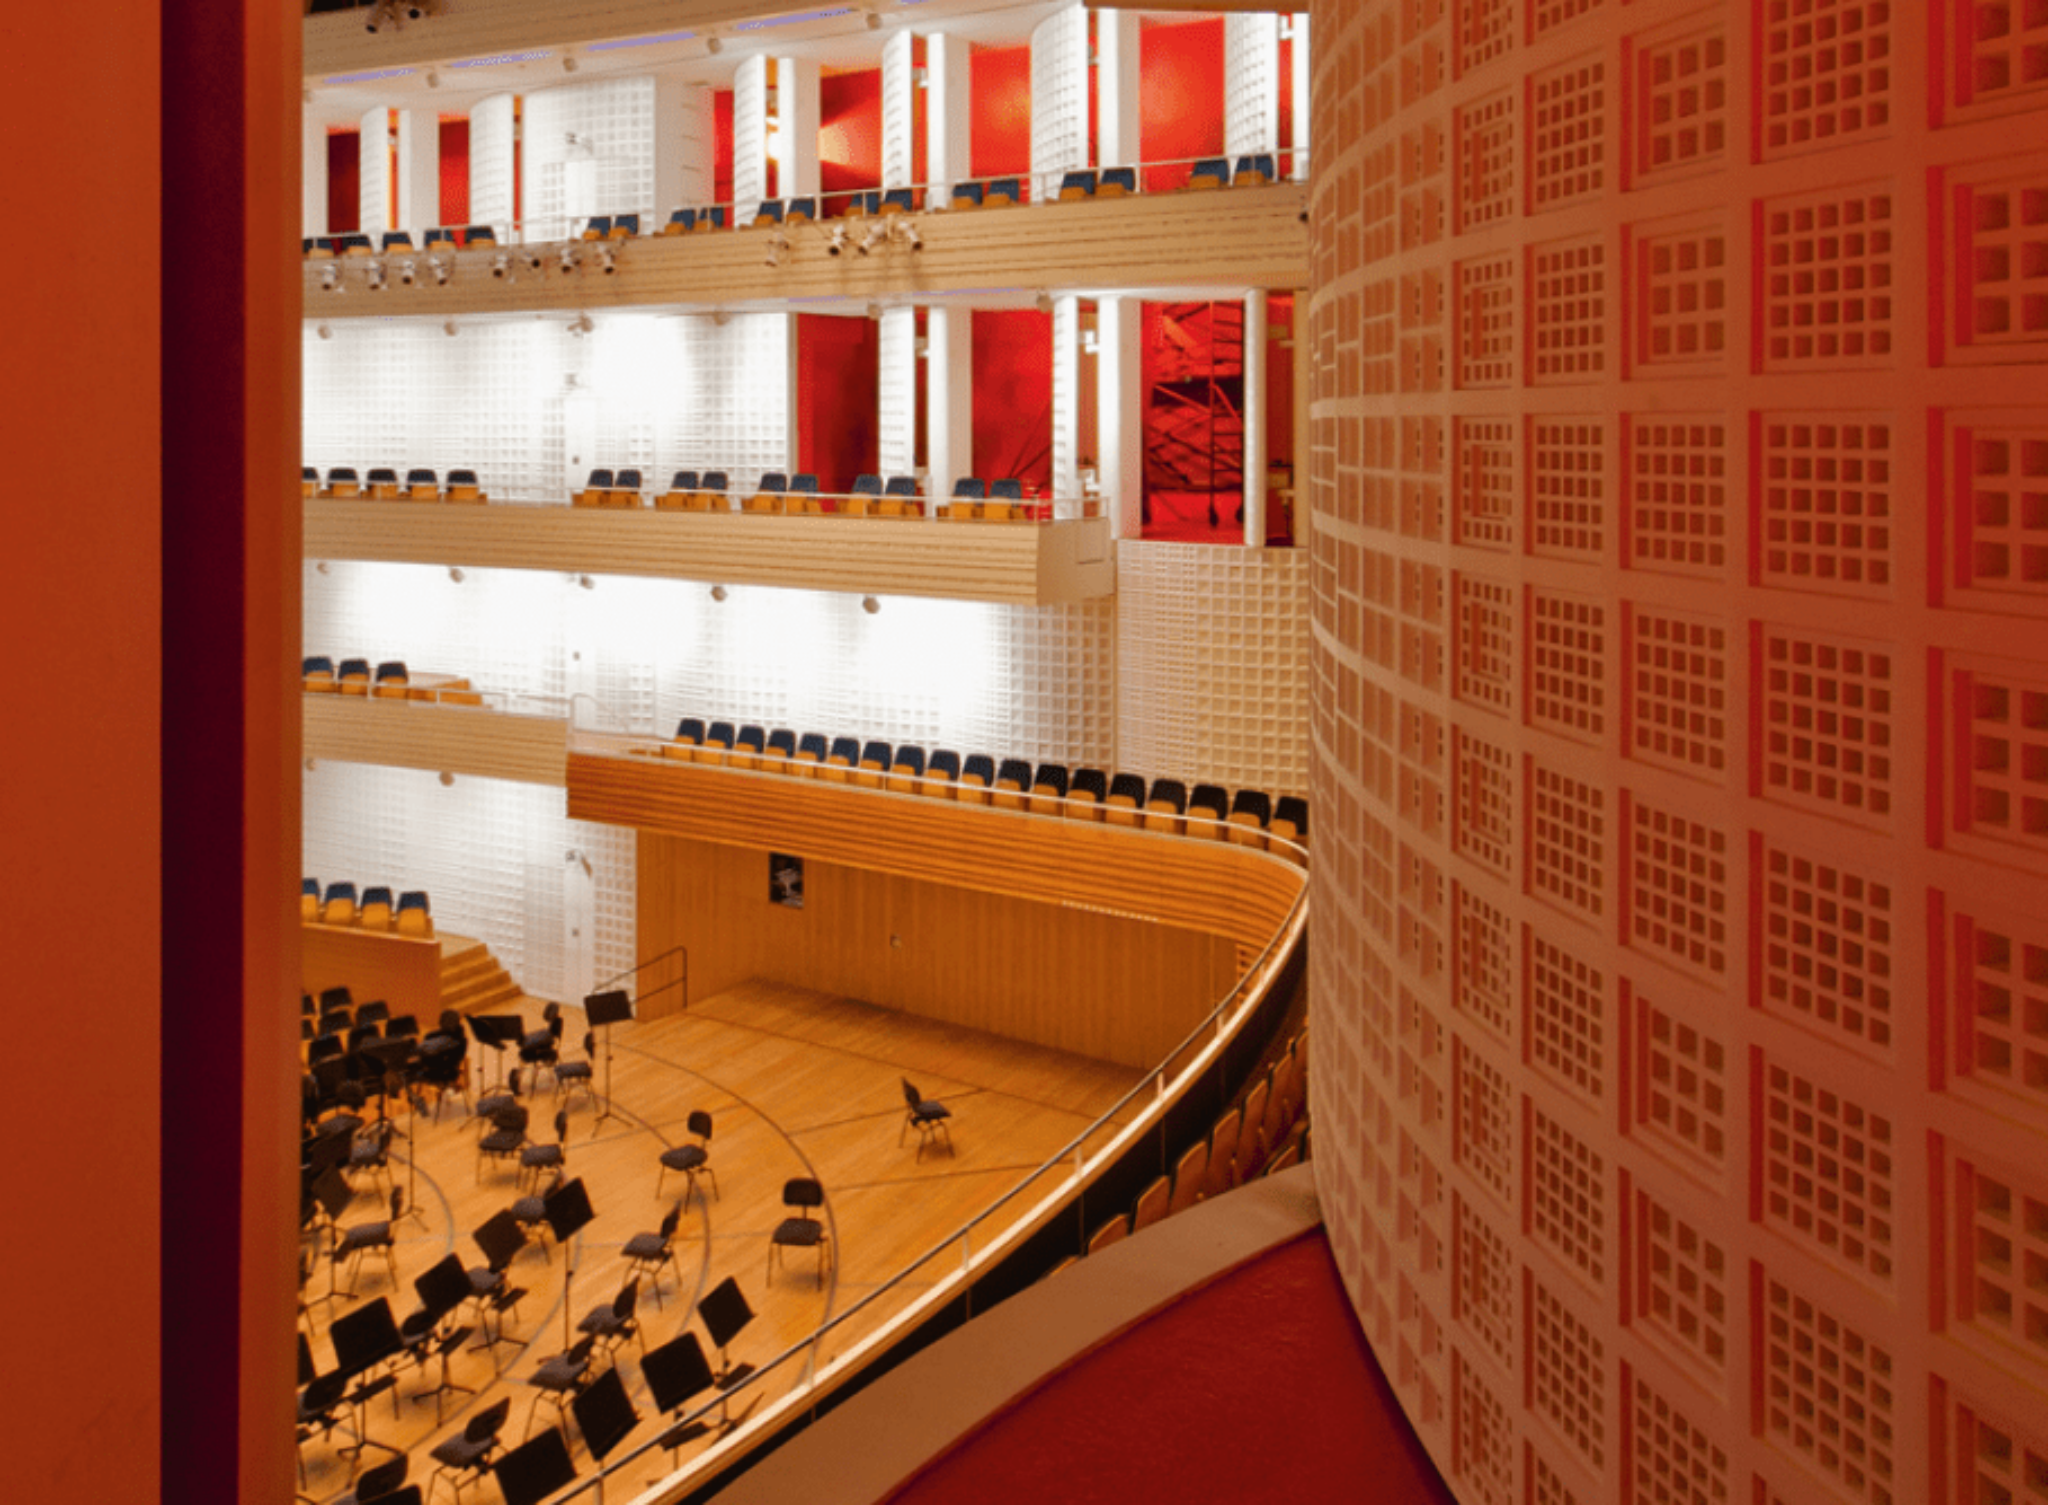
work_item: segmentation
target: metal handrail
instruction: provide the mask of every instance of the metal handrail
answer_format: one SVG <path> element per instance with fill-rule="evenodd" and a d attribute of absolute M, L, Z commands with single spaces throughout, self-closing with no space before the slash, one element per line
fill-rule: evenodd
<path fill-rule="evenodd" d="M 648 969 L 680 955 L 682 963 L 682 975 L 679 983 L 665 983 L 644 994 L 635 991 L 634 1000 L 636 1005 L 646 999 L 654 998 L 678 986 L 682 989 L 684 1011 L 688 1006 L 688 947 L 679 943 L 665 951 L 595 985 L 592 992 L 604 992 L 612 990 L 618 985 Z"/>

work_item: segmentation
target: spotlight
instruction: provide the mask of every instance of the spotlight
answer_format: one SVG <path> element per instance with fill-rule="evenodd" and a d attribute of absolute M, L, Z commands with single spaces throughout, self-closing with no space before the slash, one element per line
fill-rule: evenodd
<path fill-rule="evenodd" d="M 879 613 L 880 608 L 880 602 L 874 595 L 864 595 L 861 601 L 862 610 L 871 615 Z"/>
<path fill-rule="evenodd" d="M 464 571 L 459 567 L 450 566 L 448 570 L 448 576 L 453 583 L 461 584 L 465 578 Z"/>
<path fill-rule="evenodd" d="M 445 787 L 452 787 L 455 781 L 455 777 L 453 773 L 449 771 L 443 771 L 438 774 L 439 782 Z"/>
<path fill-rule="evenodd" d="M 728 590 L 723 584 L 715 584 L 711 587 L 710 594 L 714 601 L 722 603 L 728 599 Z"/>
<path fill-rule="evenodd" d="M 559 269 L 565 275 L 574 273 L 578 266 L 578 261 L 573 244 L 564 244 L 559 253 Z"/>
<path fill-rule="evenodd" d="M 455 337 L 459 332 L 459 325 L 452 319 L 445 322 L 443 326 L 443 333 L 449 337 Z"/>
<path fill-rule="evenodd" d="M 494 278 L 505 279 L 511 271 L 511 258 L 509 253 L 500 252 L 493 258 L 492 273 Z"/>
<path fill-rule="evenodd" d="M 323 271 L 320 285 L 322 290 L 328 292 L 335 292 L 340 290 L 340 281 L 339 268 L 333 265 L 328 265 Z"/>
<path fill-rule="evenodd" d="M 594 580 L 589 574 L 581 574 L 576 577 L 576 584 L 586 590 L 594 590 Z"/>
<path fill-rule="evenodd" d="M 416 264 L 413 259 L 407 258 L 402 262 L 399 275 L 402 285 L 409 286 L 414 285 L 416 274 Z"/>
<path fill-rule="evenodd" d="M 538 251 L 529 251 L 523 254 L 528 270 L 537 273 L 542 269 L 543 259 Z"/>
<path fill-rule="evenodd" d="M 875 247 L 883 242 L 890 235 L 887 221 L 878 219 L 869 224 L 856 248 L 862 256 L 870 254 Z"/>
<path fill-rule="evenodd" d="M 449 280 L 450 272 L 450 267 L 448 262 L 438 255 L 433 255 L 428 258 L 428 267 L 433 276 L 436 286 L 445 286 Z"/>
<path fill-rule="evenodd" d="M 847 243 L 848 233 L 846 225 L 842 222 L 834 225 L 831 232 L 827 248 L 828 254 L 835 257 L 841 255 Z"/>
<path fill-rule="evenodd" d="M 767 254 L 765 258 L 765 265 L 772 268 L 781 266 L 787 258 L 790 251 L 790 242 L 786 232 L 778 228 L 770 237 Z"/>
<path fill-rule="evenodd" d="M 566 326 L 570 334 L 578 337 L 591 333 L 594 329 L 594 323 L 586 312 L 582 312 Z"/>
<path fill-rule="evenodd" d="M 405 18 L 412 21 L 418 21 L 431 14 L 434 8 L 434 0 L 411 0 L 404 8 Z"/>
<path fill-rule="evenodd" d="M 617 269 L 617 251 L 610 243 L 600 243 L 597 248 L 597 254 L 600 270 L 607 275 L 613 275 Z"/>
<path fill-rule="evenodd" d="M 368 262 L 366 269 L 369 290 L 382 290 L 385 285 L 387 277 L 387 269 L 381 260 L 373 259 Z"/>
<path fill-rule="evenodd" d="M 328 325 L 324 323 L 318 325 L 316 331 L 319 338 L 323 340 L 331 340 L 333 336 L 332 328 Z"/>
<path fill-rule="evenodd" d="M 892 234 L 912 252 L 920 252 L 922 248 L 921 236 L 915 224 L 907 218 L 899 218 L 892 223 Z"/>

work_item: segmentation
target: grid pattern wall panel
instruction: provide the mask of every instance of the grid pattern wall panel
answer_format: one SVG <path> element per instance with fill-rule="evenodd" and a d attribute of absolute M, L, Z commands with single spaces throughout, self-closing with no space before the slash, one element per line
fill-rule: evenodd
<path fill-rule="evenodd" d="M 1056 197 L 1060 178 L 1064 171 L 1089 165 L 1091 104 L 1090 14 L 1078 3 L 1047 18 L 1033 30 L 1031 38 L 1031 158 L 1033 174 L 1032 199 L 1042 202 Z"/>
<path fill-rule="evenodd" d="M 879 472 L 885 476 L 908 476 L 915 471 L 917 413 L 916 408 L 916 313 L 911 307 L 893 307 L 882 310 L 878 331 L 878 406 L 877 439 Z"/>
<path fill-rule="evenodd" d="M 766 55 L 757 53 L 743 59 L 735 71 L 733 90 L 733 217 L 738 224 L 750 221 L 754 207 L 769 195 L 768 71 L 772 60 Z"/>
<path fill-rule="evenodd" d="M 302 343 L 304 463 L 325 469 L 337 465 L 475 469 L 493 501 L 561 501 L 592 467 L 636 466 L 663 479 L 675 468 L 726 468 L 736 489 L 754 484 L 763 469 L 786 468 L 790 450 L 789 315 L 742 314 L 716 318 L 620 312 L 597 315 L 589 336 L 571 336 L 565 320 L 459 321 L 452 339 L 438 325 L 406 321 L 338 320 L 325 340 L 309 328 Z"/>
<path fill-rule="evenodd" d="M 522 130 L 523 205 L 529 239 L 562 240 L 578 232 L 575 222 L 593 214 L 639 213 L 648 226 L 658 222 L 655 189 L 655 80 L 647 76 L 561 86 L 524 95 Z"/>
<path fill-rule="evenodd" d="M 393 172 L 393 150 L 396 138 L 389 108 L 379 107 L 364 114 L 359 123 L 359 187 L 358 224 L 363 233 L 376 237 L 384 231 L 395 228 L 392 217 L 396 188 Z"/>
<path fill-rule="evenodd" d="M 1231 12 L 1224 17 L 1224 151 L 1234 160 L 1239 155 L 1275 151 L 1279 145 L 1280 55 L 1279 42 L 1280 16 L 1270 13 Z"/>
<path fill-rule="evenodd" d="M 428 891 L 437 929 L 484 940 L 519 985 L 533 996 L 563 1000 L 581 998 L 597 982 L 633 966 L 635 850 L 632 832 L 568 819 L 563 790 L 461 776 L 445 786 L 434 772 L 322 762 L 303 776 L 303 864 L 306 873 L 328 881 L 341 878 Z M 571 910 L 592 907 L 598 916 L 594 935 L 572 935 Z M 570 896 L 571 882 L 594 887 L 594 896 Z"/>
<path fill-rule="evenodd" d="M 883 45 L 881 61 L 882 109 L 881 187 L 890 188 L 910 185 L 914 180 L 914 98 L 918 86 L 914 73 L 914 33 L 906 29 L 894 32 Z"/>
<path fill-rule="evenodd" d="M 517 133 L 515 95 L 501 94 L 480 99 L 470 112 L 470 222 L 498 226 L 501 240 L 509 236 L 514 219 L 514 168 Z"/>
<path fill-rule="evenodd" d="M 1318 1183 L 1354 1307 L 1416 1429 L 1461 1498 L 1612 1505 L 2048 1501 L 2048 999 L 2048 409 L 2033 381 L 2048 349 L 2048 11 L 2007 0 L 1528 0 L 1507 12 L 1482 0 L 1328 0 L 1315 11 L 1309 709 Z"/>
<path fill-rule="evenodd" d="M 1282 793 L 1306 786 L 1307 594 L 1309 559 L 1301 550 L 1262 550 L 1126 541 L 1118 550 L 1117 754 L 1120 766 L 1152 776 L 1163 774 Z"/>

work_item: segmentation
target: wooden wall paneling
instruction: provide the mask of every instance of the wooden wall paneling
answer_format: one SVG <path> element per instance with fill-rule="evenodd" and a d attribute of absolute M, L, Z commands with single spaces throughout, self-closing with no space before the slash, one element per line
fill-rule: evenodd
<path fill-rule="evenodd" d="M 353 696 L 305 695 L 303 701 L 303 749 L 306 756 L 344 761 L 442 771 L 560 787 L 566 782 L 567 719 L 500 714 L 483 708 Z"/>
<path fill-rule="evenodd" d="M 419 1020 L 422 1031 L 432 1028 L 440 1012 L 440 942 L 433 940 L 320 924 L 301 925 L 300 985 L 317 996 L 325 988 L 347 984 L 356 1004 L 378 999 L 388 1002 L 392 1016 L 412 1014 Z"/>
<path fill-rule="evenodd" d="M 786 851 L 811 858 L 1029 899 L 1084 907 L 1212 933 L 1262 947 L 1277 930 L 1305 879 L 1300 867 L 1255 849 L 944 800 L 667 760 L 615 757 L 572 751 L 569 762 L 569 817 L 714 841 Z"/>
<path fill-rule="evenodd" d="M 304 501 L 306 557 L 555 570 L 1024 604 L 1047 604 L 1111 595 L 1115 588 L 1114 554 L 1108 519 L 1081 519 L 1040 526 L 972 526 L 935 520 L 693 513 L 493 504 L 480 507 L 401 502 L 316 500 Z"/>
<path fill-rule="evenodd" d="M 1305 184 L 1280 183 L 1221 192 L 1184 191 L 1042 204 L 984 212 L 922 214 L 915 219 L 923 250 L 856 257 L 828 255 L 829 223 L 790 227 L 791 254 L 780 266 L 764 265 L 765 235 L 741 230 L 677 236 L 650 235 L 621 243 L 613 275 L 587 268 L 567 277 L 493 278 L 494 250 L 458 251 L 445 286 L 423 278 L 410 287 L 390 280 L 374 296 L 358 297 L 364 274 L 352 261 L 309 260 L 303 272 L 306 315 L 324 320 L 411 315 L 430 319 L 489 312 L 726 305 L 752 300 L 868 298 L 984 291 L 996 266 L 1006 287 L 1086 287 L 1096 289 L 1300 289 L 1309 286 Z M 340 295 L 322 290 L 323 275 L 337 266 L 347 291 Z"/>
<path fill-rule="evenodd" d="M 1156 1065 L 1208 1012 L 1237 976 L 1237 949 L 1223 937 L 1131 918 L 813 860 L 806 862 L 804 908 L 786 908 L 770 901 L 767 850 L 645 832 L 639 839 L 639 944 L 645 956 L 687 945 L 693 994 L 702 998 L 751 978 L 767 978 L 1138 1069 Z"/>

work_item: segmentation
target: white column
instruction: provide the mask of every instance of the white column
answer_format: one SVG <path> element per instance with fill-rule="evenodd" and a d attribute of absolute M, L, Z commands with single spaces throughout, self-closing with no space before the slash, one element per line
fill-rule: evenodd
<path fill-rule="evenodd" d="M 912 306 L 885 308 L 878 323 L 878 469 L 884 477 L 912 474 L 915 466 L 916 438 L 916 315 Z"/>
<path fill-rule="evenodd" d="M 906 28 L 893 32 L 882 47 L 881 86 L 881 187 L 887 189 L 909 186 L 913 181 L 915 153 L 914 131 L 916 83 L 914 60 L 915 34 Z"/>
<path fill-rule="evenodd" d="M 1122 538 L 1141 537 L 1143 471 L 1142 300 L 1133 296 L 1104 297 L 1098 301 L 1097 442 L 1098 473 L 1105 501 L 1110 504 L 1115 536 Z"/>
<path fill-rule="evenodd" d="M 302 118 L 302 236 L 320 237 L 328 234 L 328 130 L 326 124 L 307 115 Z"/>
<path fill-rule="evenodd" d="M 1267 371 L 1267 294 L 1257 289 L 1246 296 L 1243 339 L 1244 507 L 1244 543 L 1251 547 L 1261 547 L 1265 544 Z"/>
<path fill-rule="evenodd" d="M 972 474 L 972 315 L 969 309 L 932 307 L 927 313 L 927 386 L 928 514 L 951 495 L 955 480 Z"/>
<path fill-rule="evenodd" d="M 952 185 L 973 177 L 971 157 L 971 61 L 969 43 L 962 37 L 935 33 L 926 38 L 926 80 L 927 178 L 932 186 L 929 203 L 937 207 L 949 204 Z"/>
<path fill-rule="evenodd" d="M 1076 4 L 1043 20 L 1031 34 L 1031 164 L 1033 176 L 1032 200 L 1038 201 L 1055 197 L 1063 172 L 1088 166 L 1089 14 L 1085 6 Z"/>
<path fill-rule="evenodd" d="M 771 148 L 767 126 L 769 58 L 756 54 L 742 59 L 735 73 L 732 129 L 733 133 L 733 206 L 730 218 L 734 226 L 751 223 L 760 202 L 767 197 L 768 167 Z"/>
<path fill-rule="evenodd" d="M 1291 106 L 1292 112 L 1291 177 L 1296 180 L 1306 180 L 1308 172 L 1311 73 L 1309 45 L 1310 33 L 1310 15 L 1306 12 L 1294 12 L 1291 26 Z M 1296 492 L 1297 498 L 1304 496 L 1305 491 L 1298 479 Z M 1296 406 L 1305 406 L 1298 397 Z M 1303 510 L 1297 505 L 1297 516 Z M 1297 468 L 1302 463 L 1297 457 Z"/>
<path fill-rule="evenodd" d="M 398 173 L 396 201 L 398 206 L 396 227 L 411 231 L 416 245 L 420 243 L 423 230 L 440 225 L 440 161 L 438 112 L 430 109 L 408 109 L 399 112 L 396 153 Z"/>
<path fill-rule="evenodd" d="M 1079 496 L 1079 476 L 1080 414 L 1082 403 L 1081 379 L 1080 300 L 1070 294 L 1055 298 L 1051 321 L 1052 367 L 1051 487 L 1056 503 Z"/>
<path fill-rule="evenodd" d="M 1141 154 L 1140 115 L 1140 29 L 1138 12 L 1118 9 L 1095 12 L 1098 162 L 1104 166 L 1137 165 Z"/>
<path fill-rule="evenodd" d="M 358 230 L 377 244 L 383 232 L 393 228 L 391 217 L 392 194 L 390 180 L 391 156 L 390 111 L 382 105 L 365 113 L 360 119 L 359 192 Z"/>
<path fill-rule="evenodd" d="M 775 145 L 778 161 L 779 196 L 783 198 L 818 195 L 820 182 L 819 133 L 821 124 L 820 65 L 815 59 L 778 58 L 776 62 L 778 130 Z"/>
<path fill-rule="evenodd" d="M 470 222 L 493 225 L 504 238 L 515 236 L 513 173 L 516 97 L 510 93 L 490 96 L 478 101 L 470 111 Z"/>
<path fill-rule="evenodd" d="M 642 224 L 642 234 L 656 234 L 672 209 L 708 203 L 713 190 L 715 133 L 712 90 L 673 76 L 655 75 L 653 166 L 653 222 Z"/>

